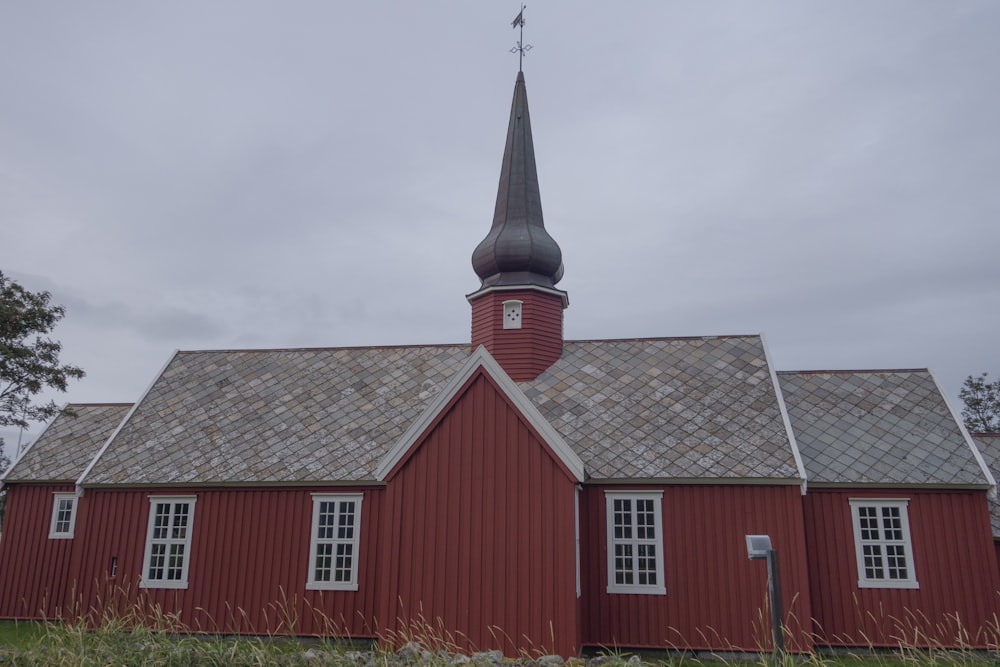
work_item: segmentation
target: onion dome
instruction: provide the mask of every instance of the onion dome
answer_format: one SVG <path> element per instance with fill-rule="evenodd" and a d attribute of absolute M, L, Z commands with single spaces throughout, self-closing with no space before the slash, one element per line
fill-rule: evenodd
<path fill-rule="evenodd" d="M 563 276 L 562 254 L 559 246 L 544 228 L 542 209 L 523 72 L 519 72 L 516 80 L 493 222 L 490 232 L 477 246 L 472 257 L 472 266 L 482 282 L 482 287 L 525 285 L 553 288 Z"/>

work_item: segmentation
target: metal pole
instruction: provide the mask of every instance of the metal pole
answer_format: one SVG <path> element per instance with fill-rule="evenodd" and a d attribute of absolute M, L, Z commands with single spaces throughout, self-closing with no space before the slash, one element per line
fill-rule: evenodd
<path fill-rule="evenodd" d="M 773 643 L 774 652 L 780 657 L 784 655 L 785 649 L 782 621 L 783 617 L 777 549 L 768 549 L 766 558 L 768 573 L 768 588 L 769 592 Z"/>

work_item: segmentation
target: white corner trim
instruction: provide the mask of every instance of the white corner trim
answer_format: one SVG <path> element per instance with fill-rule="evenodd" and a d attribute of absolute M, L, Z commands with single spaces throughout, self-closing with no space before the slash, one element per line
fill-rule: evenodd
<path fill-rule="evenodd" d="M 59 412 L 51 419 L 47 422 L 43 428 L 31 443 L 19 454 L 15 453 L 15 458 L 5 473 L 0 476 L 0 490 L 4 489 L 4 482 L 17 465 L 29 452 L 58 418 L 62 416 L 62 412 L 71 404 L 67 402 L 62 405 Z"/>
<path fill-rule="evenodd" d="M 133 404 L 128 412 L 105 442 L 99 451 L 91 460 L 84 471 L 76 481 L 76 492 L 79 497 L 83 496 L 84 490 L 82 486 L 87 476 L 91 471 L 97 462 L 103 455 L 125 424 L 129 421 L 133 414 L 143 401 L 156 383 L 179 353 L 179 349 L 175 349 L 166 362 L 137 400 Z"/>
<path fill-rule="evenodd" d="M 481 367 L 488 373 L 507 397 L 535 429 L 579 482 L 584 482 L 584 464 L 558 433 L 527 398 L 517 385 L 483 346 L 480 346 L 451 378 L 443 389 L 386 454 L 375 470 L 375 478 L 380 481 L 385 481 L 388 474 L 417 441 L 443 409 L 455 396 L 468 379 Z"/>
<path fill-rule="evenodd" d="M 975 459 L 979 465 L 989 485 L 988 497 L 995 500 L 998 496 L 997 487 L 997 482 L 972 438 L 959 414 L 955 410 L 951 403 L 946 396 L 932 371 L 928 368 L 927 372 L 933 381 L 938 392 L 944 401 L 950 412 L 952 417 L 959 427 L 962 434 Z"/>
<path fill-rule="evenodd" d="M 790 444 L 794 459 L 801 478 L 801 496 L 807 495 L 808 481 L 807 474 L 788 414 L 782 391 L 771 357 L 765 335 L 762 331 L 759 335 L 773 387 L 775 391 L 781 415 Z"/>

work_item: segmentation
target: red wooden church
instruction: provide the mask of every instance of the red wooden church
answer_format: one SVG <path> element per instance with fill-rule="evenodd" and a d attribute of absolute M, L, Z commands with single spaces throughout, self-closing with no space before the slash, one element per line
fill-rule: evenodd
<path fill-rule="evenodd" d="M 467 648 L 569 655 L 598 646 L 757 650 L 770 646 L 764 566 L 747 558 L 745 535 L 768 534 L 779 554 L 788 646 L 805 652 L 819 645 L 995 645 L 1000 579 L 989 519 L 994 477 L 927 371 L 776 372 L 760 335 L 563 341 L 562 251 L 544 228 L 524 78 L 517 75 L 492 229 L 472 254 L 481 287 L 467 297 L 472 309 L 471 345 L 176 352 L 135 405 L 73 405 L 77 417 L 58 416 L 6 475 L 7 515 L 0 547 L 0 618 L 61 618 L 127 604 L 176 614 L 189 629 L 206 632 L 387 636 L 423 622 Z"/>

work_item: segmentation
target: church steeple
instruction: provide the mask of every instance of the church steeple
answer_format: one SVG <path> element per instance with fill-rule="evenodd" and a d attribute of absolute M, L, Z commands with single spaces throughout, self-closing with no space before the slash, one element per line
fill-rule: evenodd
<path fill-rule="evenodd" d="M 483 288 L 495 285 L 534 285 L 551 288 L 561 279 L 563 271 L 561 249 L 544 228 L 544 224 L 524 77 L 523 72 L 518 72 L 514 92 L 492 228 L 475 250 L 472 257 L 473 267 L 482 282 Z"/>
<path fill-rule="evenodd" d="M 544 225 L 524 76 L 520 70 L 516 79 L 492 227 L 473 252 L 472 265 L 481 282 L 481 288 L 467 297 L 472 306 L 472 350 L 483 344 L 512 378 L 519 381 L 533 379 L 559 359 L 562 351 L 562 313 L 568 302 L 567 293 L 554 287 L 563 276 L 562 254 L 558 245 L 545 229 Z"/>

